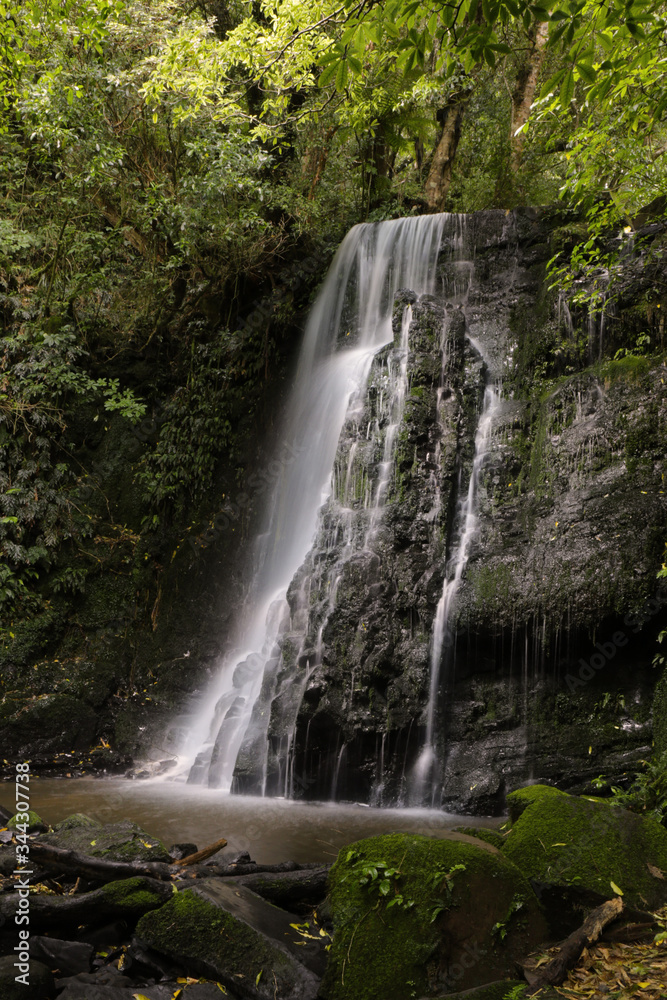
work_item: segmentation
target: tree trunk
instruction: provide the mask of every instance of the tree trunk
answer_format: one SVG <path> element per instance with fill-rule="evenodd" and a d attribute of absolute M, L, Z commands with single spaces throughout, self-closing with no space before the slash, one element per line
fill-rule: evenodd
<path fill-rule="evenodd" d="M 511 149 L 511 167 L 514 174 L 520 169 L 525 139 L 524 133 L 516 135 L 517 130 L 527 123 L 535 96 L 539 73 L 543 63 L 548 35 L 548 23 L 540 23 L 531 28 L 528 35 L 530 47 L 518 72 L 515 86 L 512 96 L 512 111 L 510 137 Z"/>
<path fill-rule="evenodd" d="M 445 107 L 437 116 L 442 125 L 442 132 L 434 153 L 425 186 L 426 199 L 430 212 L 443 212 L 451 183 L 453 166 L 460 138 L 463 119 L 470 96 L 470 92 L 466 90 L 452 96 Z"/>

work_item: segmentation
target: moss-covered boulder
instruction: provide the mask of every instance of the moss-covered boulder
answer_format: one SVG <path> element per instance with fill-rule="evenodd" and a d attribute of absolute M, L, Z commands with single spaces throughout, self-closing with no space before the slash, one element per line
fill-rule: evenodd
<path fill-rule="evenodd" d="M 503 853 L 529 877 L 545 883 L 570 884 L 608 896 L 613 895 L 612 882 L 621 889 L 627 902 L 643 908 L 660 906 L 667 902 L 667 881 L 652 873 L 651 869 L 667 873 L 667 832 L 655 819 L 640 816 L 596 799 L 572 796 L 552 788 L 537 785 L 511 793 L 508 797 L 510 815 L 516 817 L 503 846 Z"/>
<path fill-rule="evenodd" d="M 49 830 L 49 827 L 44 822 L 36 811 L 30 809 L 27 814 L 27 823 L 23 819 L 19 820 L 19 814 L 14 814 L 8 821 L 6 825 L 8 830 L 15 831 L 20 824 L 22 829 L 24 825 L 30 833 Z"/>
<path fill-rule="evenodd" d="M 328 1000 L 401 1000 L 412 995 L 450 993 L 511 976 L 515 962 L 541 942 L 547 930 L 537 901 L 526 877 L 493 846 L 461 835 L 438 839 L 415 835 L 393 834 L 365 839 L 342 850 L 330 874 L 330 897 L 334 926 L 334 939 L 321 994 Z"/>
<path fill-rule="evenodd" d="M 518 789 L 507 796 L 507 806 L 511 824 L 515 823 L 525 810 L 529 806 L 544 799 L 558 797 L 565 793 L 551 786 L 539 784 L 535 784 Z"/>
<path fill-rule="evenodd" d="M 85 828 L 85 829 L 100 828 L 101 824 L 96 820 L 82 813 L 77 813 L 71 815 L 54 825 L 54 832 Z"/>
<path fill-rule="evenodd" d="M 78 851 L 84 854 L 116 861 L 168 862 L 170 858 L 165 846 L 159 839 L 148 834 L 138 824 L 125 820 L 114 824 L 94 825 L 79 824 L 62 827 L 53 833 L 44 836 L 41 841 L 65 849 Z"/>
<path fill-rule="evenodd" d="M 137 925 L 136 935 L 140 942 L 181 965 L 191 974 L 208 976 L 231 988 L 234 994 L 259 1000 L 315 1000 L 320 980 L 308 966 L 317 960 L 320 944 L 298 934 L 298 918 L 264 901 L 243 887 L 226 885 L 218 880 L 203 880 L 191 889 L 182 890 L 160 909 L 144 916 Z"/>

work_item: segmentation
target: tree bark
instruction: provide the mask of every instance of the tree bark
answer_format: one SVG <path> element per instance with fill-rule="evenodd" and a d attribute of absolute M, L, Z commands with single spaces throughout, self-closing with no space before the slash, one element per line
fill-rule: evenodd
<path fill-rule="evenodd" d="M 179 860 L 175 860 L 174 864 L 179 867 L 193 865 L 200 863 L 222 850 L 227 845 L 228 841 L 223 838 L 199 851 Z"/>
<path fill-rule="evenodd" d="M 525 141 L 525 134 L 516 135 L 517 130 L 527 123 L 535 96 L 539 73 L 543 63 L 548 35 L 548 23 L 540 23 L 530 29 L 528 36 L 530 47 L 525 59 L 518 72 L 515 86 L 512 96 L 512 110 L 510 136 L 511 150 L 511 167 L 514 174 L 520 169 Z"/>
<path fill-rule="evenodd" d="M 533 992 L 539 988 L 560 985 L 565 979 L 569 970 L 575 966 L 583 950 L 598 940 L 604 928 L 621 914 L 623 907 L 623 901 L 619 896 L 600 905 L 589 914 L 582 926 L 575 931 L 563 942 L 559 954 L 534 975 L 530 975 L 529 985 Z"/>
<path fill-rule="evenodd" d="M 29 912 L 31 929 L 35 927 L 45 928 L 89 924 L 98 924 L 117 917 L 136 919 L 151 909 L 157 908 L 170 900 L 173 895 L 173 888 L 165 882 L 151 878 L 141 878 L 140 882 L 126 895 L 115 897 L 106 886 L 87 893 L 72 896 L 31 894 Z M 13 921 L 17 908 L 17 899 L 15 891 L 0 896 L 0 918 Z"/>
<path fill-rule="evenodd" d="M 153 244 L 129 224 L 123 224 L 123 219 L 120 213 L 100 196 L 96 196 L 93 201 L 110 224 L 116 228 L 121 227 L 125 240 L 149 262 L 155 258 L 158 262 L 162 262 L 165 254 L 154 249 Z"/>
<path fill-rule="evenodd" d="M 461 128 L 466 108 L 470 98 L 470 91 L 462 91 L 452 96 L 443 110 L 438 114 L 442 125 L 442 132 L 431 161 L 430 169 L 425 185 L 425 193 L 429 211 L 436 212 L 444 211 L 451 182 L 454 162 L 461 135 Z"/>
<path fill-rule="evenodd" d="M 30 858 L 43 868 L 61 874 L 65 874 L 105 883 L 140 876 L 166 881 L 185 878 L 251 876 L 265 873 L 280 874 L 302 871 L 307 872 L 318 869 L 319 865 L 300 865 L 294 862 L 288 862 L 272 865 L 259 865 L 254 862 L 233 863 L 225 865 L 212 863 L 206 864 L 188 864 L 184 870 L 178 863 L 171 864 L 158 862 L 118 862 L 87 856 L 81 853 L 35 842 L 30 846 Z"/>

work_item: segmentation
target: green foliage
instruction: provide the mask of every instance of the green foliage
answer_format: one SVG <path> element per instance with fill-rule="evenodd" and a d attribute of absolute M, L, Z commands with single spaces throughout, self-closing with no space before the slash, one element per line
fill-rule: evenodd
<path fill-rule="evenodd" d="M 667 828 L 667 751 L 649 761 L 642 761 L 643 770 L 636 774 L 633 782 L 629 789 L 625 790 L 617 786 L 610 785 L 602 775 L 593 781 L 594 787 L 611 791 L 611 803 L 631 811 L 651 816 Z"/>

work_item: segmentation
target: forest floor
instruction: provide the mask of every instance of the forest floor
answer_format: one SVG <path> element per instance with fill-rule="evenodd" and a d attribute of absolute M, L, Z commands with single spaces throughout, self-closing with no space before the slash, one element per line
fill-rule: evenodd
<path fill-rule="evenodd" d="M 662 934 L 656 935 L 652 933 L 649 941 L 628 943 L 600 942 L 584 951 L 576 967 L 570 972 L 566 981 L 561 987 L 555 988 L 555 992 L 568 1000 L 634 1000 L 639 997 L 645 1000 L 667 1000 L 667 939 L 661 941 Z M 557 946 L 545 952 L 536 953 L 527 964 L 531 968 L 537 968 L 549 961 L 558 950 Z M 667 925 L 667 906 L 654 914 L 661 925 Z M 658 943 L 653 939 L 658 936 Z"/>

